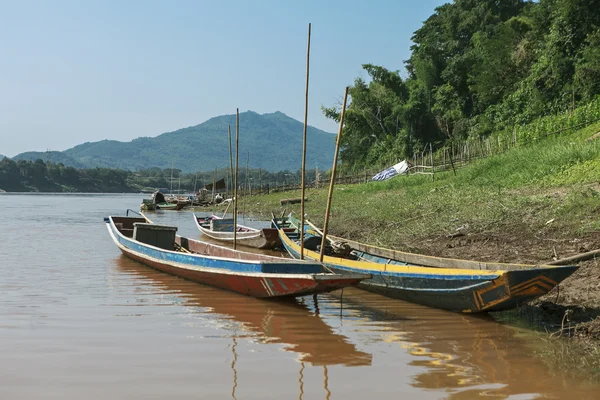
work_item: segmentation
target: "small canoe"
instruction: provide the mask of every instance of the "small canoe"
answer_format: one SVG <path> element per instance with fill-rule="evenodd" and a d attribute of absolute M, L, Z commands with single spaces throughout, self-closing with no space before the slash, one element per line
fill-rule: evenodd
<path fill-rule="evenodd" d="M 576 266 L 525 265 L 450 259 L 403 252 L 373 246 L 328 235 L 326 248 L 323 263 L 333 271 L 340 273 L 371 273 L 374 278 L 362 282 L 359 287 L 382 295 L 436 308 L 469 313 L 476 312 L 497 311 L 515 308 L 548 292 L 576 270 Z M 277 227 L 284 247 L 293 258 L 299 258 L 300 253 L 299 234 L 298 229 L 300 222 L 291 216 L 284 218 L 275 218 L 272 223 Z M 319 230 L 310 223 L 304 225 L 304 258 L 308 260 L 319 260 L 322 237 Z M 284 227 L 294 227 L 293 233 L 283 231 Z"/>
<path fill-rule="evenodd" d="M 157 210 L 173 210 L 177 211 L 182 209 L 187 205 L 184 203 L 174 203 L 163 202 L 159 203 L 155 204 Z"/>
<path fill-rule="evenodd" d="M 164 272 L 196 282 L 259 298 L 286 297 L 294 297 L 327 292 L 358 284 L 361 280 L 370 278 L 369 274 L 338 274 L 330 271 L 319 263 L 275 257 L 238 251 L 215 245 L 182 237 L 176 234 L 177 227 L 152 224 L 147 218 L 110 216 L 105 219 L 108 232 L 117 246 L 127 257 Z"/>
<path fill-rule="evenodd" d="M 187 204 L 184 202 L 180 202 L 170 203 L 160 191 L 157 191 L 152 194 L 151 198 L 147 199 L 143 199 L 140 209 L 143 211 L 165 210 L 180 210 L 184 208 Z"/>
<path fill-rule="evenodd" d="M 237 224 L 236 242 L 241 245 L 261 249 L 271 249 L 282 245 L 276 228 L 269 228 L 257 229 Z M 199 217 L 194 214 L 193 217 L 197 228 L 205 235 L 216 240 L 228 243 L 232 243 L 234 239 L 233 227 L 234 223 L 233 219 L 225 219 L 214 215 L 207 217 Z"/>

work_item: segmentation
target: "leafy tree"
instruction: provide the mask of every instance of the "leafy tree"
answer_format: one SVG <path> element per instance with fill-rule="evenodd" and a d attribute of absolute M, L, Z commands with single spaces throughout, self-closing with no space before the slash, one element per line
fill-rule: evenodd
<path fill-rule="evenodd" d="M 592 100 L 600 91 L 600 28 L 592 33 L 589 34 L 577 60 L 575 67 L 574 85 L 576 91 L 583 101 L 588 102 Z"/>
<path fill-rule="evenodd" d="M 408 98 L 408 88 L 400 76 L 398 71 L 390 71 L 382 67 L 366 64 L 362 67 L 368 74 L 371 82 L 367 83 L 362 79 L 358 77 L 349 91 L 351 101 L 345 116 L 345 128 L 341 143 L 341 158 L 352 164 L 364 164 L 372 161 L 372 155 L 368 151 L 374 146 L 374 150 L 378 155 L 380 150 L 387 149 L 386 153 L 397 151 L 396 140 L 399 133 L 404 127 L 404 105 Z M 340 114 L 337 107 L 331 107 L 322 109 L 326 116 L 339 122 Z"/>
<path fill-rule="evenodd" d="M 410 157 L 415 149 L 421 149 L 429 143 L 439 147 L 447 141 L 474 136 L 482 136 L 520 124 L 528 123 L 537 118 L 571 108 L 577 102 L 590 102 L 600 91 L 600 0 L 541 0 L 537 2 L 520 0 L 456 0 L 436 8 L 434 12 L 412 36 L 411 57 L 404 63 L 409 76 L 403 81 L 398 73 L 368 64 L 363 65 L 370 78 L 366 80 L 357 77 L 350 91 L 352 101 L 348 109 L 341 158 L 346 168 L 387 160 L 394 154 Z M 339 120 L 339 113 L 336 107 L 323 107 L 326 117 Z"/>

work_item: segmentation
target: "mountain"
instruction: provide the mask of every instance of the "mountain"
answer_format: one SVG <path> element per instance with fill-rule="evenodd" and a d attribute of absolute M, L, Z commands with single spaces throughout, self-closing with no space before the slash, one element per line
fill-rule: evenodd
<path fill-rule="evenodd" d="M 156 137 L 141 137 L 128 142 L 105 140 L 97 142 L 87 142 L 62 152 L 26 152 L 15 156 L 13 160 L 47 160 L 78 168 L 110 167 L 131 170 L 147 169 L 154 167 L 179 169 L 185 172 L 206 171 L 229 166 L 229 149 L 227 127 L 231 124 L 232 142 L 235 164 L 235 115 L 223 115 L 207 120 L 202 124 L 162 134 Z M 289 170 L 294 171 L 301 168 L 302 141 L 303 123 L 278 112 L 261 115 L 252 111 L 240 113 L 239 153 L 239 169 L 245 169 L 248 155 L 250 168 L 261 168 L 271 171 Z M 307 168 L 329 168 L 333 161 L 333 153 L 335 149 L 335 135 L 323 131 L 309 126 L 307 130 Z"/>

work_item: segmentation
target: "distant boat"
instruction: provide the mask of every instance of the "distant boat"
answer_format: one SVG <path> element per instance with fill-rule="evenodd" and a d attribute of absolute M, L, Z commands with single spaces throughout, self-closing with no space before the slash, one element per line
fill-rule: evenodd
<path fill-rule="evenodd" d="M 158 270 L 196 282 L 259 298 L 284 297 L 294 297 L 327 292 L 356 284 L 371 277 L 367 274 L 335 274 L 317 263 L 244 252 L 182 237 L 176 234 L 177 227 L 156 225 L 144 217 L 122 217 L 110 216 L 105 219 L 107 228 L 111 237 L 120 250 L 128 257 Z"/>
<path fill-rule="evenodd" d="M 276 228 L 269 228 L 257 229 L 237 224 L 236 242 L 241 245 L 262 249 L 271 249 L 281 245 L 281 241 L 278 232 Z M 199 217 L 193 213 L 194 220 L 198 229 L 205 235 L 216 240 L 228 243 L 233 243 L 234 237 L 233 225 L 234 223 L 233 219 L 225 219 L 214 215 L 207 217 Z"/>
<path fill-rule="evenodd" d="M 390 297 L 437 308 L 468 313 L 511 309 L 547 293 L 559 283 L 577 270 L 577 266 L 525 265 L 450 259 L 402 252 L 369 245 L 328 235 L 328 242 L 323 260 L 324 265 L 339 273 L 371 273 L 374 278 L 362 282 L 359 286 L 364 289 Z M 300 258 L 299 232 L 300 221 L 290 216 L 282 218 L 273 218 L 273 225 L 279 228 L 279 234 L 284 247 L 293 258 Z M 319 260 L 322 236 L 319 230 L 310 223 L 304 223 L 304 258 L 308 260 Z M 290 227 L 294 228 L 293 232 L 283 230 Z"/>
<path fill-rule="evenodd" d="M 178 202 L 172 203 L 168 202 L 163 193 L 159 191 L 155 191 L 152 195 L 150 199 L 143 199 L 141 207 L 142 211 L 165 210 L 179 210 L 183 209 L 187 204 L 183 202 Z"/>

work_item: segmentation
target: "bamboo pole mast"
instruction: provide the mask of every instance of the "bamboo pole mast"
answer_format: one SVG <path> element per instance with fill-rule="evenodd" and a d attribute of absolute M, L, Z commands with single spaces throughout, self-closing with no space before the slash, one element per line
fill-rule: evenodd
<path fill-rule="evenodd" d="M 243 207 L 244 221 L 245 223 L 246 213 L 246 205 L 248 200 L 247 197 L 249 196 L 250 186 L 248 174 L 249 174 L 249 151 L 247 151 L 247 157 L 246 170 L 245 179 L 243 201 Z"/>
<path fill-rule="evenodd" d="M 212 199 L 213 203 L 215 201 L 216 187 L 216 169 L 217 171 L 216 165 L 214 170 L 213 177 L 212 194 Z"/>
<path fill-rule="evenodd" d="M 232 151 L 231 132 L 231 127 L 232 126 L 228 125 L 228 133 L 229 145 L 230 165 L 230 169 L 229 173 L 230 177 L 230 183 L 232 186 L 234 182 L 233 177 L 233 168 Z"/>
<path fill-rule="evenodd" d="M 239 143 L 239 107 L 236 110 L 236 151 L 235 174 L 235 178 L 234 197 L 233 202 L 234 200 L 234 234 L 233 249 L 236 250 L 237 240 L 237 205 L 238 177 Z"/>
<path fill-rule="evenodd" d="M 335 177 L 337 165 L 338 155 L 340 145 L 340 141 L 343 129 L 344 118 L 346 107 L 349 88 L 346 86 L 344 97 L 340 118 L 339 128 L 336 143 L 336 147 L 334 157 L 327 203 L 321 244 L 320 255 L 320 262 L 323 262 L 324 253 L 326 241 L 331 203 L 335 181 Z"/>
<path fill-rule="evenodd" d="M 244 191 L 246 197 L 247 196 L 248 196 L 250 191 L 250 187 L 249 170 L 249 151 L 247 151 L 247 160 L 246 167 L 245 186 L 247 190 Z"/>
<path fill-rule="evenodd" d="M 309 89 L 309 75 L 310 53 L 311 25 L 309 22 L 308 27 L 308 41 L 307 45 L 306 68 L 305 102 L 304 124 L 303 135 L 303 144 L 302 167 L 301 190 L 301 212 L 300 235 L 300 259 L 304 259 L 304 232 L 305 210 L 305 184 L 306 166 L 305 168 L 306 160 L 307 134 L 308 97 Z"/>

